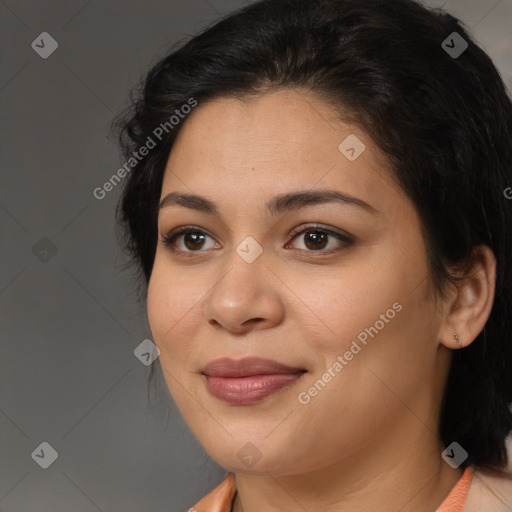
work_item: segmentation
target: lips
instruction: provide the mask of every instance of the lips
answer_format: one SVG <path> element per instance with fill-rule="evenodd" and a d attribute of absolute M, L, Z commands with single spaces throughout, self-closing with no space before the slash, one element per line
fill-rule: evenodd
<path fill-rule="evenodd" d="M 202 373 L 208 376 L 231 378 L 240 377 L 246 377 L 258 375 L 285 374 L 305 372 L 304 368 L 293 367 L 268 359 L 253 357 L 248 357 L 238 360 L 227 358 L 223 358 L 215 360 L 209 363 L 203 368 Z"/>
<path fill-rule="evenodd" d="M 235 360 L 227 358 L 218 359 L 206 365 L 202 372 L 205 377 L 206 387 L 212 396 L 231 405 L 249 405 L 260 401 L 278 391 L 291 385 L 302 377 L 306 370 L 301 368 L 289 366 L 272 360 L 252 357 L 248 357 L 240 360 Z"/>

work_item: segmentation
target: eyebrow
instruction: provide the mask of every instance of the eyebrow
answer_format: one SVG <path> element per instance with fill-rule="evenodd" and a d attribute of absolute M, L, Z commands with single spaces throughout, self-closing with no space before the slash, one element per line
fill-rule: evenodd
<path fill-rule="evenodd" d="M 364 210 L 373 215 L 380 215 L 380 212 L 370 205 L 360 199 L 339 191 L 326 189 L 328 190 L 300 191 L 278 195 L 270 199 L 265 205 L 268 212 L 273 215 L 286 213 L 319 204 L 334 203 L 340 203 L 359 207 Z M 177 205 L 209 214 L 219 216 L 219 211 L 215 203 L 203 196 L 192 194 L 185 194 L 173 192 L 166 195 L 161 201 L 159 205 L 159 210 L 170 206 Z"/>

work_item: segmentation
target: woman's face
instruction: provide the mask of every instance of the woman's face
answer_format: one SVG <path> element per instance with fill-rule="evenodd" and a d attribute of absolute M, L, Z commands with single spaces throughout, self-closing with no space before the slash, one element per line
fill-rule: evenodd
<path fill-rule="evenodd" d="M 161 200 L 172 194 L 198 195 L 204 200 L 167 200 L 158 217 L 158 246 L 148 291 L 148 315 L 167 385 L 187 424 L 212 458 L 231 472 L 297 474 L 377 454 L 389 459 L 404 457 L 400 445 L 436 431 L 437 411 L 451 352 L 438 342 L 442 314 L 428 298 L 426 252 L 416 209 L 392 179 L 384 156 L 363 131 L 338 121 L 330 108 L 310 92 L 283 90 L 243 103 L 234 99 L 222 99 L 199 105 L 184 123 L 169 158 L 164 177 Z M 206 377 L 206 365 L 220 358 L 242 359 L 250 356 L 269 359 L 296 369 L 285 373 L 267 367 L 268 377 Z M 178 227 L 190 226 L 191 233 L 178 235 L 170 246 L 160 241 Z M 331 191 L 346 199 L 313 199 L 318 192 Z M 206 210 L 205 200 L 215 205 L 216 214 Z M 282 199 L 299 194 L 304 198 Z"/>

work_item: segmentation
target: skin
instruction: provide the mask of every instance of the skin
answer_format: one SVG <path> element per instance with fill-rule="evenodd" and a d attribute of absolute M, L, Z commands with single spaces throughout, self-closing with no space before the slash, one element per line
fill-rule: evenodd
<path fill-rule="evenodd" d="M 160 239 L 176 228 L 189 225 L 206 231 L 202 245 L 182 235 L 175 241 L 176 254 L 159 240 L 147 298 L 148 317 L 167 384 L 183 417 L 203 447 L 218 464 L 235 473 L 237 489 L 234 512 L 298 510 L 406 512 L 435 511 L 463 473 L 448 466 L 440 456 L 445 447 L 437 435 L 441 399 L 453 351 L 472 343 L 490 315 L 494 293 L 495 259 L 490 249 L 481 246 L 475 271 L 459 287 L 449 286 L 445 298 L 436 302 L 429 290 L 426 250 L 416 209 L 393 178 L 384 154 L 361 129 L 337 120 L 333 109 L 309 91 L 285 89 L 243 101 L 225 98 L 200 104 L 184 122 L 166 166 L 161 198 L 172 192 L 204 195 L 217 204 L 219 217 L 177 205 L 162 208 L 157 219 Z M 242 358 L 250 355 L 264 357 L 308 370 L 297 382 L 252 405 L 228 405 L 209 394 L 201 371 L 205 364 L 220 357 Z M 329 188 L 354 196 L 379 211 L 376 216 L 354 205 L 337 203 L 319 204 L 276 216 L 265 211 L 264 203 L 277 194 Z M 359 333 L 374 324 L 397 302 L 403 307 L 308 404 L 299 403 L 298 394 L 309 389 L 351 345 Z M 355 242 L 348 246 L 331 235 L 320 250 L 310 241 L 314 223 L 350 235 Z M 355 161 L 349 161 L 337 147 L 349 134 L 355 134 L 367 147 Z M 264 251 L 253 263 L 247 263 L 235 250 L 250 235 Z M 236 455 L 248 442 L 255 446 L 262 457 L 250 467 Z M 310 231 L 294 238 L 291 233 L 310 227 Z"/>

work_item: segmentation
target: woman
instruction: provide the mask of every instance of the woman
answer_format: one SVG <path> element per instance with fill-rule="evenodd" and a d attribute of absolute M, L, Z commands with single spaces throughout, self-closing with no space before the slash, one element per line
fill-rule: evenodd
<path fill-rule="evenodd" d="M 505 192 L 512 184 L 512 105 L 496 67 L 455 18 L 439 10 L 430 10 L 410 0 L 316 0 L 261 0 L 225 18 L 170 53 L 152 68 L 130 111 L 119 121 L 121 143 L 130 169 L 118 210 L 130 254 L 138 266 L 149 321 L 166 383 L 188 426 L 211 457 L 229 472 L 220 485 L 190 509 L 201 512 L 304 510 L 327 511 L 512 511 L 512 486 L 505 441 L 512 428 L 511 259 L 512 205 Z"/>

